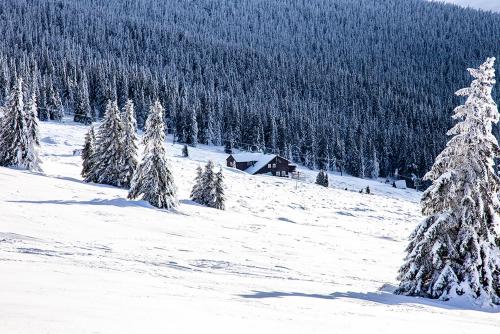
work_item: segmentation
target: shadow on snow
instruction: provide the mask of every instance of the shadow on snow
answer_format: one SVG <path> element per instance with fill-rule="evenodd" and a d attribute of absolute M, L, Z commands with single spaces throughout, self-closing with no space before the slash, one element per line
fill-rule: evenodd
<path fill-rule="evenodd" d="M 397 295 L 393 294 L 394 288 L 390 289 L 391 291 L 383 286 L 382 291 L 362 293 L 360 292 L 337 292 L 330 294 L 320 294 L 296 292 L 264 291 L 254 291 L 250 294 L 243 294 L 238 296 L 245 298 L 252 299 L 283 298 L 288 297 L 297 297 L 323 299 L 327 300 L 344 299 L 367 301 L 374 303 L 388 305 L 420 305 L 439 308 L 449 310 L 470 310 L 489 313 L 500 313 L 500 307 L 482 307 L 471 302 L 457 301 L 444 301 L 415 297 Z"/>
<path fill-rule="evenodd" d="M 116 198 L 112 199 L 93 199 L 85 201 L 73 200 L 43 200 L 39 201 L 35 200 L 29 200 L 9 201 L 7 202 L 14 203 L 42 204 L 72 205 L 95 205 L 123 207 L 137 207 L 154 208 L 148 203 L 144 201 L 135 201 L 129 200 L 122 198 Z"/>

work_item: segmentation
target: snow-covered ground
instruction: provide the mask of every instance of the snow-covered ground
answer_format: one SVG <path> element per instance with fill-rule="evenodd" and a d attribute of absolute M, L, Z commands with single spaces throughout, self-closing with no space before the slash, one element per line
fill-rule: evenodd
<path fill-rule="evenodd" d="M 475 9 L 479 9 L 496 12 L 500 12 L 500 0 L 429 0 L 432 1 L 439 1 L 444 2 L 451 3 L 465 7 L 470 7 Z"/>
<path fill-rule="evenodd" d="M 125 189 L 82 183 L 80 176 L 81 157 L 71 155 L 73 150 L 81 147 L 86 127 L 69 122 L 65 124 L 42 123 L 41 130 L 44 176 L 0 167 L 0 334 L 62 333 L 297 333 L 436 333 L 495 333 L 500 326 L 500 314 L 492 310 L 479 310 L 470 305 L 457 306 L 448 303 L 393 295 L 398 267 L 401 263 L 407 237 L 420 218 L 417 191 L 396 189 L 379 182 L 330 175 L 333 188 L 326 189 L 310 183 L 265 176 L 252 176 L 225 167 L 228 202 L 224 212 L 199 206 L 188 200 L 196 167 L 210 158 L 223 165 L 226 157 L 219 149 L 202 147 L 190 150 L 191 158 L 180 157 L 181 146 L 168 144 L 171 165 L 178 186 L 181 205 L 175 213 L 158 210 L 141 201 L 128 201 Z M 373 195 L 358 194 L 358 190 L 369 185 Z"/>

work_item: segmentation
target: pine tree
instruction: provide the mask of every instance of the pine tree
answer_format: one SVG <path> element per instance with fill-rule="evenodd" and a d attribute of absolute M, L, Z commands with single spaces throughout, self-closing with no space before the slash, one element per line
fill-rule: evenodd
<path fill-rule="evenodd" d="M 465 103 L 455 109 L 453 118 L 459 121 L 448 133 L 452 137 L 437 158 L 431 169 L 424 178 L 433 182 L 432 186 L 425 191 L 422 198 L 422 211 L 427 217 L 411 235 L 405 262 L 399 272 L 400 285 L 396 293 L 406 295 L 421 296 L 446 300 L 462 296 L 472 298 L 483 304 L 500 304 L 500 252 L 498 244 L 498 236 L 495 229 L 500 206 L 498 199 L 500 180 L 493 170 L 494 160 L 500 152 L 496 138 L 492 134 L 492 123 L 496 124 L 499 119 L 498 109 L 490 94 L 495 83 L 494 58 L 490 58 L 477 69 L 468 69 L 474 79 L 470 87 L 460 90 L 455 94 L 468 97 Z"/>
<path fill-rule="evenodd" d="M 233 146 L 232 141 L 233 140 L 229 139 L 225 141 L 224 152 L 227 154 L 232 154 L 233 152 Z"/>
<path fill-rule="evenodd" d="M 215 200 L 213 204 L 213 208 L 221 210 L 225 210 L 225 191 L 224 178 L 222 173 L 222 169 L 220 169 L 215 176 L 214 193 Z"/>
<path fill-rule="evenodd" d="M 42 171 L 40 165 L 41 161 L 38 155 L 38 148 L 40 144 L 38 127 L 37 110 L 36 95 L 35 91 L 33 91 L 30 98 L 27 103 L 25 112 L 27 131 L 28 129 L 28 142 L 24 165 L 26 169 L 34 171 Z"/>
<path fill-rule="evenodd" d="M 316 184 L 326 187 L 328 187 L 329 186 L 328 175 L 324 170 L 320 170 L 317 176 L 316 180 Z"/>
<path fill-rule="evenodd" d="M 178 204 L 176 193 L 177 192 L 173 177 L 167 162 L 165 148 L 164 144 L 165 138 L 163 116 L 164 111 L 159 101 L 152 105 L 146 122 L 144 138 L 144 156 L 142 161 L 134 175 L 128 197 L 131 199 L 135 199 L 142 195 L 142 199 L 147 201 L 153 206 L 164 209 L 170 209 L 176 207 Z"/>
<path fill-rule="evenodd" d="M 194 181 L 194 185 L 191 192 L 190 197 L 194 202 L 201 203 L 203 198 L 202 193 L 202 185 L 203 171 L 201 167 L 202 166 L 198 166 L 196 172 L 197 170 L 196 176 Z"/>
<path fill-rule="evenodd" d="M 82 150 L 81 156 L 83 161 L 82 168 L 81 176 L 89 182 L 93 182 L 96 180 L 87 179 L 90 175 L 94 175 L 93 173 L 94 165 L 93 161 L 95 150 L 95 141 L 96 141 L 94 128 L 95 127 L 91 126 L 85 137 L 85 142 L 84 147 Z"/>
<path fill-rule="evenodd" d="M 52 80 L 49 78 L 47 83 L 46 92 L 46 108 L 49 114 L 50 119 L 58 121 L 62 120 L 64 116 L 64 111 L 62 103 L 60 97 L 59 93 L 54 88 Z"/>
<path fill-rule="evenodd" d="M 182 149 L 182 156 L 185 157 L 189 157 L 189 153 L 188 146 L 186 145 L 184 145 Z"/>
<path fill-rule="evenodd" d="M 193 107 L 187 107 L 189 108 L 189 112 L 187 122 L 188 122 L 186 130 L 186 143 L 193 147 L 196 147 L 198 142 L 198 126 L 196 116 L 196 109 Z"/>
<path fill-rule="evenodd" d="M 138 157 L 137 136 L 136 131 L 137 125 L 134 112 L 134 106 L 132 100 L 128 99 L 125 104 L 122 119 L 124 129 L 123 150 L 123 168 L 121 174 L 120 184 L 126 187 L 129 187 L 134 173 L 138 166 Z"/>
<path fill-rule="evenodd" d="M 107 105 L 103 121 L 98 130 L 96 140 L 95 153 L 92 158 L 93 167 L 91 172 L 85 179 L 86 182 L 94 182 L 102 184 L 106 184 L 120 187 L 125 186 L 122 175 L 124 163 L 124 130 L 117 103 L 116 101 L 109 101 Z"/>
<path fill-rule="evenodd" d="M 92 123 L 92 111 L 90 106 L 88 90 L 88 85 L 87 80 L 85 75 L 79 85 L 76 97 L 76 102 L 74 114 L 74 121 L 77 122 L 83 123 L 88 125 Z"/>
<path fill-rule="evenodd" d="M 34 94 L 25 107 L 24 101 L 23 80 L 19 77 L 8 99 L 7 106 L 3 109 L 4 114 L 0 121 L 0 166 L 24 168 L 29 170 L 40 171 L 39 160 L 36 148 L 39 144 L 38 133 L 38 128 L 36 114 L 36 102 Z"/>

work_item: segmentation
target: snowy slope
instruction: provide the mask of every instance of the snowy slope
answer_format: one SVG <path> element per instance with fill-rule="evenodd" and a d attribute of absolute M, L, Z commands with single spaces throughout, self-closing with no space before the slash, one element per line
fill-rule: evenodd
<path fill-rule="evenodd" d="M 180 158 L 181 146 L 168 144 L 171 165 L 179 188 L 181 205 L 177 212 L 166 212 L 150 207 L 146 202 L 125 200 L 127 191 L 111 187 L 82 183 L 79 175 L 81 160 L 71 152 L 81 146 L 86 127 L 74 124 L 43 123 L 41 127 L 44 176 L 0 167 L 0 333 L 301 333 L 388 333 L 393 332 L 422 333 L 438 326 L 443 333 L 494 332 L 500 325 L 500 315 L 493 310 L 476 310 L 471 305 L 458 307 L 446 303 L 392 295 L 396 273 L 402 258 L 407 236 L 419 220 L 418 193 L 411 190 L 399 190 L 378 182 L 330 175 L 335 189 L 327 189 L 308 183 L 264 176 L 251 176 L 235 170 L 225 169 L 228 199 L 227 211 L 223 212 L 198 206 L 187 199 L 198 164 L 210 159 L 223 164 L 226 155 L 214 148 L 190 149 L 191 159 Z M 374 195 L 359 194 L 357 190 L 370 184 Z"/>
<path fill-rule="evenodd" d="M 433 1 L 439 1 L 451 3 L 465 7 L 469 7 L 473 8 L 496 12 L 500 12 L 500 1 L 498 0 L 430 0 Z"/>

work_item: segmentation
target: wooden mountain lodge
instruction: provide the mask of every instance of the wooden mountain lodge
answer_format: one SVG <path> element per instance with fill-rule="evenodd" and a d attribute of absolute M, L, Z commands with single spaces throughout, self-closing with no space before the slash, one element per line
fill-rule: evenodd
<path fill-rule="evenodd" d="M 251 153 L 242 153 L 238 154 L 232 154 L 227 159 L 227 166 L 239 169 L 253 175 L 258 174 L 266 174 L 275 176 L 286 177 L 290 176 L 297 170 L 297 165 L 293 164 L 288 160 L 280 156 L 273 154 Z"/>

